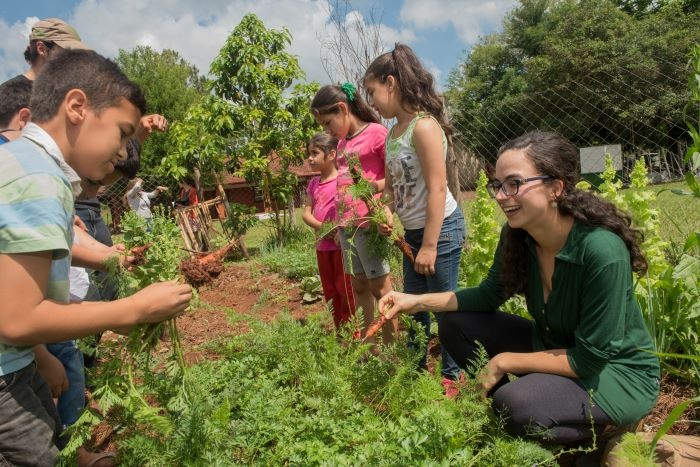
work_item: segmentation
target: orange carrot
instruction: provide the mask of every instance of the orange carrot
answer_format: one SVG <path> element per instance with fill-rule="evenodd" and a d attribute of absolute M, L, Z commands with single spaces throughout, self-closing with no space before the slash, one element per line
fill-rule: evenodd
<path fill-rule="evenodd" d="M 148 243 L 141 246 L 137 246 L 130 249 L 129 252 L 133 254 L 134 255 L 143 255 L 152 245 L 152 243 Z"/>
<path fill-rule="evenodd" d="M 403 236 L 397 236 L 393 241 L 394 245 L 397 246 L 408 259 L 412 265 L 416 262 L 412 251 L 410 246 Z"/>
<path fill-rule="evenodd" d="M 237 244 L 236 242 L 231 242 L 225 246 L 208 254 L 197 259 L 200 264 L 203 264 L 221 261 L 226 255 L 234 249 Z"/>
<path fill-rule="evenodd" d="M 364 339 L 367 339 L 373 336 L 381 329 L 384 324 L 388 321 L 384 314 L 380 314 L 379 318 L 367 328 L 367 331 Z"/>

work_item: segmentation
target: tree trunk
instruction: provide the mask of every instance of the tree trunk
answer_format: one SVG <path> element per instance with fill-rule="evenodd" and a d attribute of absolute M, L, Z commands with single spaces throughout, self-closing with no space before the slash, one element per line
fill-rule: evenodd
<path fill-rule="evenodd" d="M 295 198 L 293 194 L 289 199 L 287 203 L 287 207 L 289 219 L 289 224 L 287 224 L 291 226 L 295 226 L 297 225 L 295 213 Z"/>

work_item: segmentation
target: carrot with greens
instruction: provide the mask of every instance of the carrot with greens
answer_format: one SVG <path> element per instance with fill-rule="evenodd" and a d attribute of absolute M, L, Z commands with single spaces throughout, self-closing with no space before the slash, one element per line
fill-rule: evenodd
<path fill-rule="evenodd" d="M 385 312 L 380 312 L 378 319 L 369 326 L 368 325 L 367 331 L 365 335 L 364 340 L 366 340 L 374 336 L 386 323 L 390 321 L 386 316 L 386 311 L 388 311 L 392 308 L 389 305 L 385 310 Z"/>

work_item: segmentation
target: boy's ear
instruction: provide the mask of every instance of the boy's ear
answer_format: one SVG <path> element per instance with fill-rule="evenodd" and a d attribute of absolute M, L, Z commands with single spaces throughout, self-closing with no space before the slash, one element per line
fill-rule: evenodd
<path fill-rule="evenodd" d="M 27 124 L 30 121 L 31 113 L 29 109 L 25 107 L 26 108 L 21 108 L 18 113 L 19 129 L 23 129 Z"/>
<path fill-rule="evenodd" d="M 67 120 L 76 125 L 82 123 L 86 117 L 89 109 L 87 95 L 80 89 L 71 89 L 66 95 L 63 102 L 65 108 Z"/>

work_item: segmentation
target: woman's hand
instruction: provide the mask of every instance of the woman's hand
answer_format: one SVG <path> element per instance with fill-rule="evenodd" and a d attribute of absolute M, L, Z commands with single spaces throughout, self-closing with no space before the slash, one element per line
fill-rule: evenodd
<path fill-rule="evenodd" d="M 386 319 L 393 319 L 398 313 L 403 312 L 409 314 L 419 311 L 419 296 L 392 291 L 382 297 L 378 303 L 378 307 L 380 314 L 383 314 Z"/>
<path fill-rule="evenodd" d="M 435 265 L 437 254 L 437 248 L 430 248 L 422 246 L 419 250 L 415 260 L 414 267 L 415 272 L 419 274 L 426 275 L 435 275 Z"/>
<path fill-rule="evenodd" d="M 503 366 L 503 359 L 506 353 L 502 353 L 493 357 L 482 370 L 478 378 L 479 383 L 477 387 L 481 391 L 482 397 L 486 397 L 488 392 L 505 376 L 506 372 Z"/>

